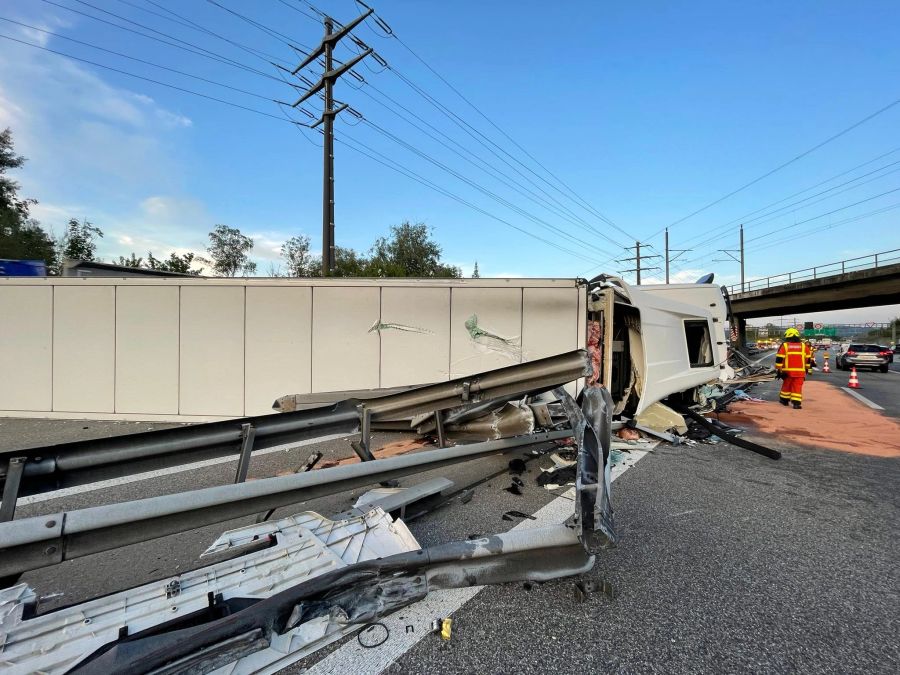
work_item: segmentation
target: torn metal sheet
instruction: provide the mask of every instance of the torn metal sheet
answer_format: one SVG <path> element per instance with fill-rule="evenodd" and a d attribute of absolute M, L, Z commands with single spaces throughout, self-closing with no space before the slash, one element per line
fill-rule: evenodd
<path fill-rule="evenodd" d="M 615 545 L 617 541 L 610 498 L 611 478 L 611 422 L 613 403 L 610 393 L 603 387 L 587 387 L 582 392 L 581 410 L 565 389 L 560 387 L 555 392 L 562 402 L 572 422 L 577 448 L 576 501 L 575 526 L 588 552 L 595 553 Z"/>
<path fill-rule="evenodd" d="M 234 609 L 277 594 L 310 579 L 363 562 L 420 549 L 418 543 L 401 520 L 393 521 L 381 508 L 374 507 L 361 514 L 337 522 L 310 511 L 266 523 L 224 532 L 207 550 L 205 555 L 233 550 L 271 539 L 274 544 L 254 553 L 59 610 L 26 619 L 26 611 L 35 601 L 35 596 L 25 583 L 0 591 L 0 664 L 5 673 L 66 673 L 107 644 L 158 626 L 162 622 L 177 622 L 196 613 L 208 612 L 212 618 L 224 607 Z M 314 623 L 269 636 L 264 647 L 238 659 L 229 672 L 274 672 L 344 634 Z"/>
<path fill-rule="evenodd" d="M 328 638 L 362 626 L 425 597 L 430 591 L 516 581 L 543 581 L 588 571 L 594 562 L 570 527 L 560 526 L 511 531 L 478 539 L 453 542 L 364 562 L 334 570 L 237 610 L 220 620 L 145 639 L 119 642 L 100 656 L 71 672 L 85 674 L 119 672 L 139 673 L 156 672 L 165 666 L 167 673 L 209 672 L 232 662 L 239 662 L 270 650 L 283 634 L 294 633 L 294 646 L 305 652 L 327 642 Z"/>
<path fill-rule="evenodd" d="M 535 418 L 533 412 L 527 405 L 516 402 L 507 402 L 499 409 L 478 417 L 461 422 L 454 423 L 446 422 L 445 429 L 448 437 L 454 440 L 486 441 L 530 434 L 535 431 Z"/>
<path fill-rule="evenodd" d="M 687 434 L 687 425 L 684 420 L 683 416 L 661 402 L 656 402 L 643 410 L 640 414 L 636 416 L 635 420 L 641 427 L 645 427 L 657 432 L 676 432 L 681 435 Z"/>

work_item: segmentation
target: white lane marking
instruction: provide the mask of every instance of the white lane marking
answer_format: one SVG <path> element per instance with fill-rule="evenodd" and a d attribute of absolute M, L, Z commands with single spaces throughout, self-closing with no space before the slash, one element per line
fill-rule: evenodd
<path fill-rule="evenodd" d="M 215 465 L 238 461 L 238 457 L 231 456 L 195 462 L 188 464 L 101 481 L 85 485 L 62 489 L 52 492 L 18 498 L 17 506 L 41 502 L 77 494 L 90 492 L 116 486 L 194 470 Z M 334 434 L 281 445 L 266 449 L 253 452 L 251 457 L 256 457 L 347 437 L 347 434 Z"/>
<path fill-rule="evenodd" d="M 877 410 L 884 410 L 884 408 L 876 404 L 867 398 L 863 396 L 857 392 L 847 387 L 841 387 L 841 389 L 861 402 L 871 408 Z"/>
<path fill-rule="evenodd" d="M 896 375 L 900 375 L 900 371 L 894 370 L 888 370 L 888 372 Z"/>
<path fill-rule="evenodd" d="M 432 621 L 439 617 L 449 617 L 484 588 L 484 586 L 432 592 L 423 600 L 381 619 L 389 631 L 389 640 L 377 649 L 364 648 L 353 638 L 304 672 L 310 675 L 343 675 L 351 672 L 355 675 L 375 675 L 383 671 L 429 633 Z M 562 523 L 573 513 L 575 492 L 572 488 L 534 513 L 535 520 L 524 520 L 511 529 L 528 529 Z M 614 481 L 649 452 L 632 450 L 621 463 L 613 467 L 611 477 Z M 407 632 L 407 626 L 413 626 L 413 632 Z"/>

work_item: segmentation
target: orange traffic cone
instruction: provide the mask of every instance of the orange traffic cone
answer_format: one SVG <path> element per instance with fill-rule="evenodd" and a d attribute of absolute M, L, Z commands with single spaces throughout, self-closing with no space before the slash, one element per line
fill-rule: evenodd
<path fill-rule="evenodd" d="M 860 386 L 857 374 L 855 367 L 852 367 L 851 373 L 848 385 L 849 388 L 860 388 Z"/>
<path fill-rule="evenodd" d="M 823 370 L 822 372 L 825 374 L 830 373 L 829 363 L 829 359 L 825 357 L 824 361 Z"/>

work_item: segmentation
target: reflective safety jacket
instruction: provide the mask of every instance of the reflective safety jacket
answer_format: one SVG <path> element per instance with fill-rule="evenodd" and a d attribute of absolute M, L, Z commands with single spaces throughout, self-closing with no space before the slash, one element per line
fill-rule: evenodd
<path fill-rule="evenodd" d="M 813 357 L 811 349 L 806 343 L 800 342 L 789 342 L 785 341 L 781 346 L 776 356 L 775 367 L 777 371 L 784 372 L 794 376 L 805 376 L 813 364 Z"/>

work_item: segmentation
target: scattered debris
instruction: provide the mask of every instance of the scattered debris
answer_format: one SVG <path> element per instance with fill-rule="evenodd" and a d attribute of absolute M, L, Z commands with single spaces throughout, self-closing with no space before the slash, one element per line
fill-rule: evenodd
<path fill-rule="evenodd" d="M 662 403 L 658 402 L 647 407 L 638 415 L 634 419 L 635 427 L 640 427 L 649 431 L 665 433 L 674 432 L 674 433 L 683 434 L 687 432 L 687 425 L 682 415 Z"/>
<path fill-rule="evenodd" d="M 599 592 L 603 593 L 607 598 L 611 600 L 615 599 L 616 595 L 614 587 L 608 582 L 604 580 L 598 581 L 587 579 L 581 579 L 574 582 L 574 594 L 576 601 L 582 603 L 587 601 L 594 593 Z"/>
<path fill-rule="evenodd" d="M 459 493 L 458 498 L 460 502 L 464 504 L 469 503 L 473 499 L 474 493 L 474 489 L 466 489 Z"/>
<path fill-rule="evenodd" d="M 629 441 L 637 441 L 641 439 L 641 435 L 637 430 L 625 427 L 616 431 L 616 436 L 621 439 Z"/>
<path fill-rule="evenodd" d="M 510 460 L 508 465 L 511 472 L 515 474 L 521 474 L 525 472 L 527 468 L 526 463 L 520 458 L 515 458 Z"/>
<path fill-rule="evenodd" d="M 503 489 L 513 495 L 521 496 L 523 493 L 519 484 L 514 483 Z"/>
<path fill-rule="evenodd" d="M 389 630 L 385 624 L 380 622 L 371 623 L 362 628 L 357 635 L 357 639 L 360 645 L 365 648 L 374 648 L 382 645 L 389 639 Z M 407 626 L 407 633 L 409 630 L 410 626 Z"/>
<path fill-rule="evenodd" d="M 535 516 L 527 514 L 523 512 L 515 510 L 505 512 L 502 516 L 502 520 L 511 521 L 515 518 L 534 520 L 538 520 Z"/>

